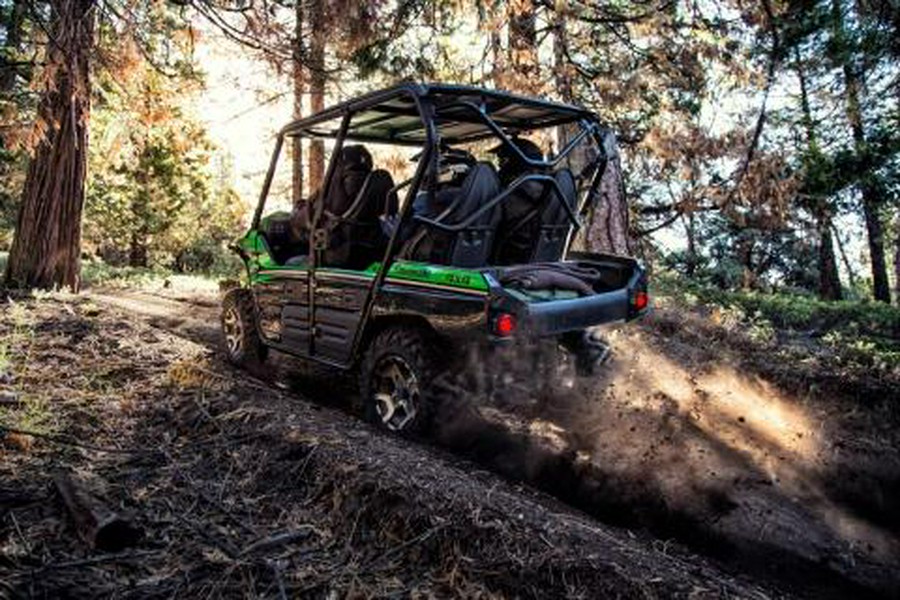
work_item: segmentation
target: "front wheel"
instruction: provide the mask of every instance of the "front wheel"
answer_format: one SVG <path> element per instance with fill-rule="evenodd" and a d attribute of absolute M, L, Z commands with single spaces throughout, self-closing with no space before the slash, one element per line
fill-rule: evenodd
<path fill-rule="evenodd" d="M 226 356 L 231 363 L 243 367 L 256 367 L 266 360 L 268 349 L 263 343 L 259 336 L 256 325 L 256 312 L 252 294 L 249 290 L 242 288 L 236 288 L 228 291 L 224 297 L 222 305 L 221 324 L 225 344 Z"/>
<path fill-rule="evenodd" d="M 372 341 L 361 364 L 360 391 L 364 415 L 367 420 L 390 431 L 413 435 L 424 433 L 430 424 L 435 407 L 431 384 L 442 370 L 438 344 L 430 333 L 414 327 L 398 326 L 383 330 Z"/>

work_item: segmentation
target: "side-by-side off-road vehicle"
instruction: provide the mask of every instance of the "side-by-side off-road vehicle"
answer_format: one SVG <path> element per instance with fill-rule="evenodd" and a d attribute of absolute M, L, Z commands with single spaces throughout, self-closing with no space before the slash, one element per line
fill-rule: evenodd
<path fill-rule="evenodd" d="M 264 361 L 270 348 L 360 374 L 362 407 L 367 418 L 391 430 L 420 430 L 434 415 L 430 387 L 440 372 L 474 355 L 490 371 L 493 354 L 540 340 L 567 347 L 585 371 L 602 358 L 603 350 L 585 330 L 600 324 L 634 319 L 648 309 L 646 273 L 633 258 L 569 251 L 582 222 L 598 198 L 604 172 L 615 156 L 614 138 L 593 113 L 578 107 L 471 87 L 408 83 L 359 97 L 287 125 L 280 131 L 250 230 L 235 246 L 246 266 L 247 284 L 225 294 L 222 321 L 229 360 L 242 365 Z M 295 177 L 280 183 L 276 173 L 286 142 L 330 154 L 320 189 L 301 199 Z M 277 187 L 294 189 L 287 210 L 264 213 Z M 545 154 L 538 144 L 559 149 Z M 499 158 L 499 169 L 484 156 Z"/>

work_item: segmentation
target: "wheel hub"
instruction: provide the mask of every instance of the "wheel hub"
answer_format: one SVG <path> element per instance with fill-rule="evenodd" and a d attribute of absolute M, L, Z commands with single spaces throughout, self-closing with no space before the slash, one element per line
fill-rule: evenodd
<path fill-rule="evenodd" d="M 236 307 L 231 307 L 225 313 L 223 317 L 223 330 L 229 355 L 235 356 L 240 353 L 243 342 L 243 326 L 240 316 Z"/>
<path fill-rule="evenodd" d="M 376 411 L 384 426 L 393 431 L 400 431 L 407 427 L 417 416 L 419 408 L 419 397 L 420 393 L 417 378 L 411 367 L 401 356 L 388 356 L 380 361 L 375 371 L 374 384 L 374 398 Z"/>

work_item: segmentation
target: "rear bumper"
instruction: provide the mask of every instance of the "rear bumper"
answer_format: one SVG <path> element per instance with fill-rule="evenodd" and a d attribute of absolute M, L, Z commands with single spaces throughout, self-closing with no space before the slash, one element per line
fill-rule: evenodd
<path fill-rule="evenodd" d="M 521 327 L 533 335 L 541 336 L 554 335 L 602 324 L 628 320 L 630 316 L 629 290 L 623 289 L 582 298 L 526 305 L 520 320 Z"/>
<path fill-rule="evenodd" d="M 649 306 L 638 309 L 636 299 L 639 292 L 647 293 L 647 277 L 645 271 L 633 260 L 627 282 L 622 287 L 584 297 L 569 299 L 527 303 L 518 301 L 512 305 L 502 302 L 495 305 L 495 309 L 515 313 L 518 324 L 518 331 L 515 337 L 523 334 L 530 337 L 545 337 L 554 336 L 599 325 L 632 320 L 648 312 Z"/>

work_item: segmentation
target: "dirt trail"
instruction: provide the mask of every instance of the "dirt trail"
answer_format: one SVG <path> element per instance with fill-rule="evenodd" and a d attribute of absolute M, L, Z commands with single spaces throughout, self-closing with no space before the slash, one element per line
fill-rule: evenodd
<path fill-rule="evenodd" d="M 897 594 L 900 550 L 897 540 L 900 459 L 895 429 L 834 399 L 815 395 L 792 397 L 741 364 L 741 354 L 724 351 L 721 340 L 704 340 L 701 322 L 668 323 L 666 314 L 641 327 L 629 326 L 608 333 L 616 352 L 606 372 L 596 379 L 565 387 L 551 398 L 519 397 L 491 400 L 477 419 L 449 420 L 439 435 L 442 444 L 513 479 L 527 481 L 607 523 L 648 530 L 663 540 L 673 539 L 720 560 L 735 572 L 746 571 L 777 580 L 802 595 L 841 597 L 859 590 L 890 596 Z M 151 323 L 207 345 L 218 342 L 216 301 L 208 297 L 171 297 L 133 293 L 91 293 L 96 302 L 142 315 Z M 309 393 L 310 383 L 302 379 L 292 387 Z M 315 385 L 324 399 L 335 396 L 329 389 Z M 280 377 L 291 367 L 283 363 Z"/>
<path fill-rule="evenodd" d="M 93 296 L 28 299 L 0 313 L 0 333 L 18 354 L 4 380 L 22 400 L 22 408 L 3 407 L 3 421 L 30 419 L 32 428 L 52 427 L 53 436 L 5 432 L 0 438 L 0 597 L 122 597 L 126 598 L 217 597 L 480 597 L 763 598 L 783 596 L 777 588 L 727 573 L 708 560 L 647 536 L 599 523 L 530 488 L 513 484 L 437 449 L 383 435 L 337 411 L 312 404 L 230 368 L 206 347 Z M 72 472 L 108 505 L 132 517 L 144 534 L 137 548 L 110 554 L 93 551 L 80 541 L 52 494 L 51 475 L 60 470 Z M 160 318 L 156 299 L 147 313 Z"/>

